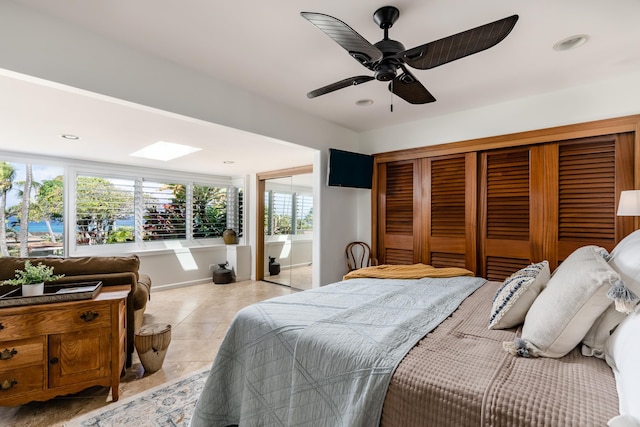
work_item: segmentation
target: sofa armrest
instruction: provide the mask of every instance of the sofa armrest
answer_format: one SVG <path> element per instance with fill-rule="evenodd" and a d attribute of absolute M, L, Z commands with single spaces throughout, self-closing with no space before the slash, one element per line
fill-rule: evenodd
<path fill-rule="evenodd" d="M 151 280 L 150 276 L 143 274 L 139 274 L 137 286 L 138 286 L 137 291 L 135 295 L 135 303 L 136 307 L 142 307 L 146 306 L 147 301 L 150 300 Z"/>

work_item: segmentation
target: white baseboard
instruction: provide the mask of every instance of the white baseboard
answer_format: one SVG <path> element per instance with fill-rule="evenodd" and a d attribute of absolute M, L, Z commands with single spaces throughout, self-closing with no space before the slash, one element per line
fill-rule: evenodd
<path fill-rule="evenodd" d="M 207 283 L 212 283 L 212 278 L 204 278 L 190 281 L 173 283 L 160 285 L 152 285 L 151 291 L 151 295 L 153 295 L 153 292 L 184 287 Z"/>
<path fill-rule="evenodd" d="M 185 287 L 192 286 L 200 284 L 213 283 L 212 278 L 205 278 L 201 279 L 189 281 L 160 285 L 153 285 L 151 289 L 151 293 L 153 296 L 153 292 Z M 251 276 L 243 276 L 241 277 L 236 277 L 234 282 L 239 282 L 247 280 L 251 280 Z"/>

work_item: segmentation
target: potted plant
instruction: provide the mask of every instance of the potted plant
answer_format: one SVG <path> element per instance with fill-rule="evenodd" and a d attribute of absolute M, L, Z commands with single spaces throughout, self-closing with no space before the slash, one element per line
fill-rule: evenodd
<path fill-rule="evenodd" d="M 27 296 L 42 295 L 44 288 L 44 282 L 49 282 L 57 280 L 64 276 L 63 274 L 59 275 L 54 275 L 54 268 L 40 263 L 34 266 L 28 259 L 25 263 L 23 270 L 15 270 L 16 275 L 14 279 L 10 279 L 3 282 L 5 284 L 9 284 L 17 286 L 22 284 L 22 295 Z"/>

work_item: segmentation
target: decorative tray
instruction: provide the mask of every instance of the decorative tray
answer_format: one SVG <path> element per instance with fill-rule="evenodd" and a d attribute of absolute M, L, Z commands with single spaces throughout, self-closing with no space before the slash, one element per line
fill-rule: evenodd
<path fill-rule="evenodd" d="M 60 302 L 89 299 L 95 298 L 101 290 L 102 285 L 102 281 L 92 281 L 88 282 L 83 282 L 63 284 L 49 284 L 44 286 L 44 291 L 43 295 L 31 296 L 23 296 L 21 286 L 5 285 L 0 285 L 0 308 L 39 304 Z"/>

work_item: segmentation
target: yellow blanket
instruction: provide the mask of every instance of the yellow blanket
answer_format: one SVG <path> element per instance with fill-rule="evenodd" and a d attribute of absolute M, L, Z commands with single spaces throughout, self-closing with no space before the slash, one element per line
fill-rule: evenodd
<path fill-rule="evenodd" d="M 440 278 L 460 276 L 474 276 L 473 272 L 462 268 L 454 267 L 437 268 L 430 265 L 419 263 L 411 265 L 383 265 L 367 267 L 351 271 L 344 276 L 343 280 L 358 278 L 376 278 L 399 279 L 417 279 L 425 277 Z"/>

